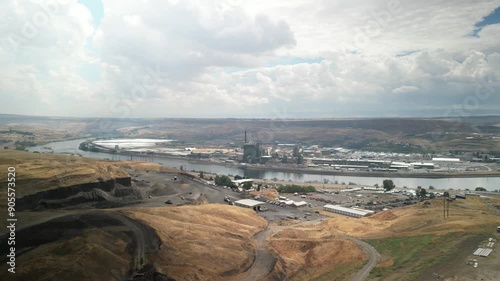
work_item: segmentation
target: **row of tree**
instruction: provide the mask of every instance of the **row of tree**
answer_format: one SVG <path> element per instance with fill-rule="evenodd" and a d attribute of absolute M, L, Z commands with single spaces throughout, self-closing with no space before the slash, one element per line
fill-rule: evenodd
<path fill-rule="evenodd" d="M 316 190 L 313 186 L 309 186 L 303 187 L 305 186 L 291 185 L 282 185 L 277 188 L 277 190 L 278 192 L 283 193 L 302 193 L 315 192 Z"/>

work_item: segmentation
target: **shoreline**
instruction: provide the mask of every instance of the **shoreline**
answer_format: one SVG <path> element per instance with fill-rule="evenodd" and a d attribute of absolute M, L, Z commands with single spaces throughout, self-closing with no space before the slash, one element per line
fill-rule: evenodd
<path fill-rule="evenodd" d="M 384 172 L 362 171 L 340 171 L 327 169 L 323 170 L 295 167 L 284 167 L 258 166 L 249 164 L 227 163 L 216 162 L 205 159 L 195 159 L 187 157 L 181 157 L 153 154 L 155 155 L 146 155 L 139 153 L 133 153 L 133 156 L 148 158 L 151 157 L 156 157 L 168 159 L 184 160 L 190 162 L 208 164 L 236 168 L 244 170 L 263 171 L 267 170 L 272 171 L 288 173 L 313 174 L 318 175 L 350 176 L 357 177 L 376 177 L 399 178 L 426 178 L 431 179 L 450 178 L 496 177 L 500 177 L 500 171 L 482 172 L 458 172 L 420 172 L 422 173 L 408 172 L 403 173 L 399 172 Z M 127 154 L 119 154 L 117 155 L 130 156 L 130 152 Z"/>
<path fill-rule="evenodd" d="M 500 177 L 500 171 L 484 172 L 457 173 L 439 172 L 434 173 L 430 172 L 424 173 L 410 173 L 388 172 L 353 171 L 348 171 L 322 170 L 302 168 L 276 167 L 268 167 L 239 165 L 238 168 L 250 170 L 268 170 L 293 173 L 302 173 L 322 175 L 350 176 L 361 177 L 380 177 L 403 178 L 460 178 L 483 177 Z"/>

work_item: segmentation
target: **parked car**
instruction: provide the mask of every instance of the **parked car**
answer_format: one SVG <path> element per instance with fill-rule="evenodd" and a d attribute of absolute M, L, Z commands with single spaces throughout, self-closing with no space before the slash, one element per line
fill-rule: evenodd
<path fill-rule="evenodd" d="M 166 203 L 164 204 L 172 204 L 174 203 L 170 200 L 168 200 L 164 202 Z"/>

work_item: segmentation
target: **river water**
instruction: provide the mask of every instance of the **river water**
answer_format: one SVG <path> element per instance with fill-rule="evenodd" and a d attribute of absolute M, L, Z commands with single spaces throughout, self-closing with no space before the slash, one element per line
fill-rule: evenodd
<path fill-rule="evenodd" d="M 235 167 L 230 167 L 219 164 L 211 163 L 195 162 L 182 159 L 176 159 L 157 157 L 139 157 L 133 156 L 133 160 L 146 161 L 160 163 L 166 166 L 180 168 L 181 165 L 184 170 L 192 171 L 190 170 L 202 171 L 220 174 L 245 176 L 251 178 L 272 180 L 273 179 L 298 182 L 323 182 L 324 178 L 332 182 L 336 181 L 348 183 L 353 182 L 357 184 L 373 186 L 375 184 L 381 185 L 384 179 L 392 179 L 396 186 L 400 187 L 405 186 L 412 188 L 419 186 L 427 188 L 431 185 L 439 189 L 473 189 L 477 187 L 483 187 L 490 191 L 500 189 L 500 177 L 479 177 L 457 178 L 447 178 L 431 179 L 427 178 L 369 177 L 354 176 L 324 175 L 312 174 L 296 172 L 285 172 L 258 170 L 242 169 Z M 36 151 L 45 152 L 52 151 L 55 153 L 71 153 L 80 154 L 86 157 L 105 159 L 124 160 L 131 160 L 130 156 L 109 154 L 84 151 L 78 149 L 80 143 L 86 139 L 84 139 L 49 143 L 41 147 L 31 147 L 29 151 Z"/>

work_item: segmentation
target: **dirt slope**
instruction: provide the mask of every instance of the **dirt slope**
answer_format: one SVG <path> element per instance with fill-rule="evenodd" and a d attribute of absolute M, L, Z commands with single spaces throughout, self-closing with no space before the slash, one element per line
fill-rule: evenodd
<path fill-rule="evenodd" d="M 155 208 L 133 209 L 124 212 L 132 218 L 141 220 L 155 229 L 163 244 L 157 256 L 152 259 L 157 270 L 177 280 L 238 280 L 239 274 L 246 270 L 252 265 L 254 258 L 254 252 L 253 235 L 266 226 L 266 221 L 252 210 L 238 207 L 229 207 L 225 205 L 211 204 L 210 205 L 188 206 L 169 208 Z"/>
<path fill-rule="evenodd" d="M 0 151 L 0 170 L 7 171 L 8 167 L 14 167 L 16 170 L 16 180 L 17 192 L 16 196 L 19 198 L 23 196 L 64 186 L 68 186 L 102 180 L 107 180 L 116 178 L 129 177 L 128 173 L 113 162 L 104 160 L 99 160 L 69 155 L 43 154 L 8 150 Z M 0 173 L 0 182 L 6 185 L 7 173 Z M 0 198 L 6 194 L 0 193 Z M 6 191 L 2 188 L 0 192 Z"/>
<path fill-rule="evenodd" d="M 18 256 L 16 260 L 16 274 L 7 273 L 6 265 L 2 264 L 0 278 L 2 280 L 11 280 L 68 281 L 101 280 L 121 280 L 126 276 L 129 269 L 129 255 L 126 242 L 120 238 L 104 231 L 94 229 L 81 236 L 42 245 L 24 254 Z"/>
<path fill-rule="evenodd" d="M 443 219 L 443 199 L 430 200 L 431 204 L 426 207 L 423 203 L 412 206 L 381 212 L 370 217 L 359 219 L 342 216 L 335 216 L 327 222 L 327 227 L 333 230 L 337 230 L 348 235 L 366 238 L 390 236 L 420 235 L 423 234 L 443 234 L 453 232 L 472 232 L 480 230 L 482 226 L 490 225 L 498 223 L 498 217 L 500 214 L 500 199 L 490 198 L 476 198 L 478 199 L 456 200 L 450 203 L 449 214 L 449 218 Z"/>
<path fill-rule="evenodd" d="M 286 272 L 287 278 L 284 280 L 346 280 L 355 272 L 360 268 L 367 259 L 366 253 L 352 241 L 346 239 L 332 234 L 331 232 L 327 231 L 321 226 L 300 229 L 296 228 L 287 228 L 276 233 L 270 238 L 270 247 L 279 257 L 277 267 Z"/>

